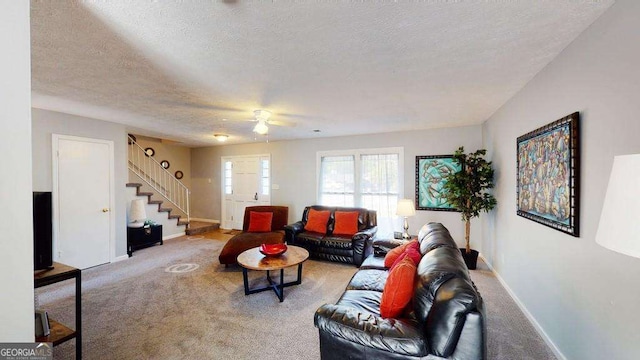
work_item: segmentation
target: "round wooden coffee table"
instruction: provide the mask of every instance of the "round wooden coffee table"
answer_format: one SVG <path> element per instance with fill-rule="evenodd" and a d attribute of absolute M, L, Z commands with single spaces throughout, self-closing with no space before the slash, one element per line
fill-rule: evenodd
<path fill-rule="evenodd" d="M 281 303 L 284 298 L 284 287 L 301 284 L 302 274 L 302 263 L 308 259 L 309 255 L 308 251 L 303 248 L 295 246 L 288 246 L 286 252 L 280 256 L 268 257 L 259 252 L 259 247 L 254 248 L 244 251 L 237 257 L 237 261 L 243 270 L 243 276 L 245 295 L 271 290 L 275 292 Z M 266 275 L 269 285 L 263 288 L 249 289 L 248 282 L 248 269 L 262 271 L 267 271 Z M 298 264 L 298 269 L 297 280 L 292 282 L 284 283 L 284 269 Z M 280 281 L 278 283 L 271 279 L 270 272 L 274 270 L 280 270 Z"/>

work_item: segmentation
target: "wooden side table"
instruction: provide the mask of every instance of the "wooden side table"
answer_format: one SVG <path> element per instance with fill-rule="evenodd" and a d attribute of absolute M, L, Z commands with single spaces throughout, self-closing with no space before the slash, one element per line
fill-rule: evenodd
<path fill-rule="evenodd" d="M 76 339 L 76 359 L 82 359 L 82 353 L 81 310 L 81 270 L 61 263 L 54 262 L 52 270 L 40 270 L 34 272 L 34 288 L 37 288 L 49 285 L 62 281 L 75 278 L 76 291 L 75 304 L 75 331 L 54 320 L 50 320 L 50 335 L 40 337 L 36 337 L 35 342 L 51 342 L 55 346 L 74 338 Z"/>
<path fill-rule="evenodd" d="M 284 296 L 284 287 L 301 284 L 302 270 L 302 264 L 309 258 L 309 253 L 306 249 L 295 246 L 288 246 L 287 250 L 284 254 L 274 257 L 268 257 L 259 252 L 259 247 L 246 250 L 237 257 L 238 264 L 242 267 L 245 295 L 271 290 L 275 292 L 281 302 L 283 302 Z M 269 285 L 265 287 L 253 289 L 249 289 L 248 282 L 248 269 L 262 271 L 266 271 L 267 280 Z M 284 268 L 293 266 L 298 265 L 297 280 L 288 283 L 284 283 Z M 273 270 L 280 270 L 279 284 L 272 279 L 269 272 Z"/>

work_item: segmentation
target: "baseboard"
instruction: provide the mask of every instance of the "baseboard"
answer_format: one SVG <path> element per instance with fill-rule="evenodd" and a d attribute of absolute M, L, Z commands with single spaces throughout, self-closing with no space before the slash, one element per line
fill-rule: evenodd
<path fill-rule="evenodd" d="M 162 239 L 163 241 L 168 240 L 182 236 L 186 235 L 186 233 L 185 232 L 181 232 L 179 233 L 165 236 L 164 235 Z"/>
<path fill-rule="evenodd" d="M 122 255 L 117 257 L 111 261 L 113 263 L 125 260 L 129 258 L 130 257 L 126 254 L 124 255 Z"/>
<path fill-rule="evenodd" d="M 500 275 L 500 274 L 495 271 L 493 267 L 481 253 L 479 256 L 484 262 L 496 277 L 501 284 L 506 290 L 511 297 L 535 329 L 545 342 L 551 349 L 557 358 L 561 360 L 568 360 L 557 347 L 537 321 L 528 310 L 511 289 Z"/>
<path fill-rule="evenodd" d="M 201 218 L 197 218 L 191 217 L 190 220 L 193 221 L 198 221 L 214 223 L 220 223 L 220 220 L 210 219 Z"/>

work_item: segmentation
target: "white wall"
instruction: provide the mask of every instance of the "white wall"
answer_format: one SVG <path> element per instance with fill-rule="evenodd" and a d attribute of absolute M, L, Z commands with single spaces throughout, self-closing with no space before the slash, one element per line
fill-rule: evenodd
<path fill-rule="evenodd" d="M 34 342 L 33 242 L 32 221 L 31 153 L 30 140 L 31 129 L 30 112 L 31 97 L 30 56 L 30 6 L 28 1 L 0 0 L 0 47 L 2 51 L 0 58 L 0 154 L 3 154 L 3 169 L 0 184 L 1 202 L 0 213 L 0 285 L 2 292 L 0 299 L 0 342 Z"/>
<path fill-rule="evenodd" d="M 487 121 L 483 128 L 484 144 L 497 169 L 496 173 L 498 208 L 484 219 L 482 252 L 567 359 L 640 359 L 640 312 L 637 307 L 640 302 L 640 260 L 610 251 L 596 244 L 594 240 L 614 155 L 640 153 L 640 21 L 640 1 L 618 0 L 614 5 L 503 107 Z M 516 215 L 516 137 L 569 114 L 575 111 L 580 111 L 582 129 L 581 236 L 577 239 Z"/>
<path fill-rule="evenodd" d="M 115 220 L 116 257 L 126 255 L 126 230 L 127 190 L 126 185 L 128 177 L 127 160 L 127 132 L 124 125 L 112 123 L 63 113 L 33 108 L 32 113 L 32 141 L 33 163 L 33 190 L 38 191 L 52 191 L 52 134 L 72 135 L 82 137 L 110 140 L 114 142 L 114 167 L 115 209 L 113 209 Z"/>
<path fill-rule="evenodd" d="M 482 130 L 480 126 L 465 127 L 357 136 L 324 138 L 237 145 L 218 146 L 192 149 L 192 159 L 191 180 L 193 192 L 192 201 L 193 217 L 220 220 L 221 212 L 221 170 L 220 158 L 224 156 L 258 154 L 271 154 L 272 164 L 272 184 L 279 184 L 280 190 L 272 190 L 272 204 L 289 206 L 289 223 L 300 220 L 304 206 L 316 204 L 316 155 L 318 151 L 391 147 L 404 147 L 404 198 L 414 198 L 415 180 L 415 157 L 421 155 L 433 155 L 452 154 L 460 146 L 473 151 L 481 147 Z M 450 229 L 454 238 L 462 245 L 464 238 L 464 227 L 457 212 L 417 211 L 417 215 L 409 219 L 410 233 L 416 233 L 423 224 L 430 221 L 441 222 Z M 481 222 L 475 219 L 472 225 L 472 243 L 480 236 Z"/>

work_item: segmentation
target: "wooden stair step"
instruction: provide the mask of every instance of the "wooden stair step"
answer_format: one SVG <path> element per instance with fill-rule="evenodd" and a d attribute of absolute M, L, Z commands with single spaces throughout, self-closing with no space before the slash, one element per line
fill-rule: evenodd
<path fill-rule="evenodd" d="M 159 205 L 163 203 L 163 201 L 161 200 L 150 200 L 149 199 L 148 204 L 157 204 Z"/>
<path fill-rule="evenodd" d="M 171 219 L 180 219 L 181 215 L 177 215 L 173 214 L 175 215 L 169 215 L 168 218 Z"/>
<path fill-rule="evenodd" d="M 138 188 L 142 186 L 142 184 L 140 183 L 128 183 L 127 182 L 126 187 L 138 187 Z"/>
<path fill-rule="evenodd" d="M 147 196 L 149 197 L 155 195 L 151 192 L 138 192 L 137 195 L 140 196 Z"/>
<path fill-rule="evenodd" d="M 180 221 L 180 219 L 177 223 L 178 226 L 184 225 L 187 226 L 189 225 L 189 222 L 187 221 Z"/>
<path fill-rule="evenodd" d="M 195 235 L 219 229 L 220 224 L 218 223 L 208 223 L 196 222 L 194 227 L 193 228 L 191 224 L 188 225 L 186 232 L 187 235 Z"/>
<path fill-rule="evenodd" d="M 158 212 L 170 212 L 174 209 L 168 208 L 160 208 L 159 207 Z"/>

